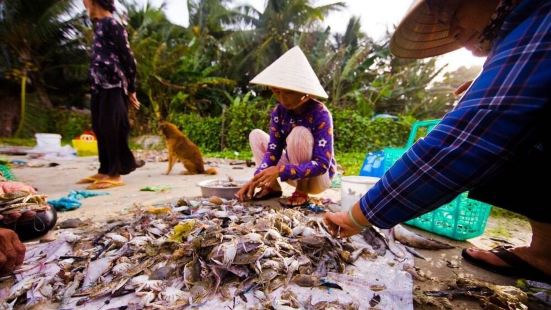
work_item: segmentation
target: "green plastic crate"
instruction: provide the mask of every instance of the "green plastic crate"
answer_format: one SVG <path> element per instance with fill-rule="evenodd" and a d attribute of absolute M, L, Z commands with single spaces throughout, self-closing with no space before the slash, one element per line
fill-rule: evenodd
<path fill-rule="evenodd" d="M 410 225 L 444 236 L 457 240 L 463 240 L 479 236 L 483 233 L 491 210 L 491 206 L 482 202 L 468 198 L 468 193 L 466 192 L 459 195 L 449 203 L 442 206 L 437 209 L 406 222 L 406 224 Z M 422 128 L 426 128 L 428 132 L 438 124 L 439 120 L 429 120 L 427 121 L 419 121 L 413 124 L 408 140 L 405 148 L 385 148 L 384 153 L 383 166 L 386 171 L 414 144 Z"/>

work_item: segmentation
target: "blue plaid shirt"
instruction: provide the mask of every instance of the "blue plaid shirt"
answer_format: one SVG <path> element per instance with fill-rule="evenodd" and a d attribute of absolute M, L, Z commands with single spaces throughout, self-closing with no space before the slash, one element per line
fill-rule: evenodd
<path fill-rule="evenodd" d="M 452 200 L 459 194 L 475 187 L 498 171 L 520 151 L 525 150 L 527 145 L 535 145 L 543 133 L 537 131 L 534 125 L 541 121 L 545 106 L 550 103 L 551 93 L 551 0 L 525 0 L 520 2 L 503 23 L 499 36 L 479 75 L 454 110 L 445 115 L 441 122 L 424 138 L 415 143 L 385 174 L 382 178 L 360 201 L 361 211 L 373 225 L 383 228 L 388 228 L 433 210 Z"/>

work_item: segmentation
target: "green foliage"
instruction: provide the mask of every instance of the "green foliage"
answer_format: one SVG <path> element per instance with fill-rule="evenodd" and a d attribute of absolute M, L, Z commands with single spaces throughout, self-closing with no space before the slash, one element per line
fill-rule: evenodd
<path fill-rule="evenodd" d="M 221 117 L 202 117 L 196 114 L 181 114 L 173 117 L 172 121 L 177 126 L 196 144 L 201 147 L 202 150 L 207 151 L 220 151 Z"/>
<path fill-rule="evenodd" d="M 239 152 L 235 151 L 224 150 L 226 151 L 210 152 L 206 152 L 203 154 L 205 158 L 219 158 L 235 160 L 247 160 L 252 158 L 252 152 L 249 150 L 244 150 Z"/>
<path fill-rule="evenodd" d="M 36 143 L 37 142 L 33 139 L 29 138 L 8 138 L 0 137 L 0 146 L 27 146 L 31 147 L 35 145 Z"/>
<path fill-rule="evenodd" d="M 366 154 L 361 152 L 352 152 L 336 151 L 336 158 L 337 164 L 341 166 L 344 171 L 344 175 L 357 175 L 359 172 L 363 163 Z"/>
<path fill-rule="evenodd" d="M 244 97 L 233 99 L 234 104 L 224 112 L 221 117 L 202 117 L 196 114 L 181 114 L 173 117 L 172 122 L 185 132 L 191 140 L 207 152 L 230 151 L 248 151 L 249 147 L 248 135 L 255 127 L 267 131 L 270 110 L 274 105 L 258 99 L 250 100 L 248 95 Z M 348 168 L 355 167 L 359 168 L 360 163 L 352 162 L 352 158 L 363 158 L 366 152 L 377 150 L 391 146 L 403 146 L 407 139 L 413 119 L 409 118 L 404 118 L 399 121 L 384 119 L 371 120 L 360 116 L 352 110 L 333 111 L 335 134 L 335 149 L 338 154 L 355 152 L 361 156 L 346 157 L 344 163 Z"/>
<path fill-rule="evenodd" d="M 338 153 L 339 151 L 354 152 L 368 152 L 392 146 L 401 146 L 405 144 L 409 133 L 411 124 L 409 120 L 396 121 L 388 119 L 379 119 L 373 120 L 359 115 L 355 111 L 349 110 L 337 110 L 332 112 L 334 122 L 335 142 L 335 149 Z"/>
<path fill-rule="evenodd" d="M 360 17 L 351 17 L 344 33 L 335 33 L 321 23 L 329 14 L 345 7 L 345 1 L 322 5 L 310 0 L 267 0 L 263 11 L 248 5 L 241 5 L 235 0 L 188 0 L 190 23 L 188 28 L 174 24 L 167 18 L 163 6 L 157 7 L 148 2 L 144 5 L 134 0 L 122 0 L 123 9 L 117 17 L 127 22 L 130 44 L 138 63 L 137 94 L 143 108 L 137 113 L 131 113 L 134 132 L 140 134 L 155 131 L 159 120 L 174 120 L 183 124 L 189 121 L 194 124 L 192 129 L 203 133 L 218 118 L 217 137 L 198 136 L 209 149 L 240 149 L 248 147 L 247 133 L 254 128 L 266 129 L 268 107 L 272 105 L 271 92 L 265 87 L 250 86 L 249 82 L 252 77 L 293 46 L 299 45 L 305 53 L 329 96 L 327 104 L 338 120 L 335 133 L 340 136 L 337 146 L 362 150 L 401 142 L 400 123 L 389 125 L 372 125 L 368 119 L 377 114 L 409 115 L 419 119 L 442 117 L 456 98 L 446 93 L 450 86 L 476 70 L 463 70 L 454 75 L 447 75 L 442 84 L 433 81 L 442 68 L 437 67 L 435 60 L 400 60 L 391 55 L 388 48 L 388 38 L 379 44 L 362 32 Z M 44 0 L 37 4 L 23 0 L 3 1 L 5 19 L 0 19 L 0 87 L 12 89 L 27 79 L 28 105 L 22 104 L 22 112 L 41 115 L 25 115 L 21 137 L 51 128 L 48 122 L 44 122 L 41 107 L 49 106 L 50 98 L 53 106 L 84 107 L 84 94 L 87 90 L 86 73 L 89 63 L 85 47 L 89 49 L 92 39 L 90 23 L 82 16 L 86 13 L 74 10 L 74 0 Z M 85 125 L 75 119 L 63 128 L 53 128 L 72 135 Z M 193 119 L 181 118 L 182 114 L 197 115 L 210 121 L 198 125 Z M 347 139 L 363 127 L 362 138 Z M 373 135 L 389 130 L 379 142 Z M 252 88 L 258 96 L 246 95 Z M 9 87 L 3 78 L 11 78 Z M 352 120 L 340 117 L 341 112 Z"/>
<path fill-rule="evenodd" d="M 225 147 L 231 150 L 240 150 L 249 149 L 249 142 L 248 138 L 251 131 L 256 128 L 267 131 L 268 127 L 270 108 L 274 104 L 270 105 L 270 101 L 262 99 L 248 100 L 247 94 L 242 101 L 236 101 L 224 112 L 225 120 L 225 125 L 226 129 L 223 135 L 225 138 Z"/>
<path fill-rule="evenodd" d="M 50 132 L 60 133 L 64 139 L 69 141 L 76 137 L 80 135 L 83 131 L 92 129 L 91 122 L 91 115 L 85 112 L 73 111 L 65 109 L 55 109 L 50 112 Z"/>
<path fill-rule="evenodd" d="M 61 134 L 64 140 L 69 141 L 76 136 L 80 134 L 85 130 L 91 130 L 91 120 L 90 113 L 86 111 L 72 110 L 61 108 L 43 108 L 37 101 L 36 96 L 33 95 L 28 98 L 28 111 L 24 116 L 22 124 L 22 129 L 17 138 L 29 138 L 33 137 L 35 133 L 56 133 Z"/>

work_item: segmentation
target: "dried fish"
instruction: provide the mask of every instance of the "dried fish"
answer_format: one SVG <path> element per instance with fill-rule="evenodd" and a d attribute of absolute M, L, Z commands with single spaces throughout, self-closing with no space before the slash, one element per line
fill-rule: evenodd
<path fill-rule="evenodd" d="M 126 302 L 130 309 L 179 309 L 190 306 L 197 307 L 210 300 L 209 296 L 217 295 L 227 299 L 235 298 L 277 309 L 303 308 L 291 290 L 284 290 L 275 300 L 271 294 L 291 282 L 303 286 L 341 289 L 340 284 L 327 281 L 330 273 L 343 273 L 347 264 L 352 264 L 363 257 L 375 258 L 363 241 L 361 245 L 333 238 L 319 220 L 305 215 L 304 210 L 264 208 L 211 197 L 210 199 L 181 199 L 178 204 L 164 204 L 150 208 L 172 210 L 158 214 L 151 214 L 147 208 L 138 208 L 127 217 L 102 226 L 92 224 L 60 234 L 56 240 L 37 249 L 29 248 L 27 258 L 7 301 L 23 302 L 23 295 L 27 306 L 38 305 L 45 300 L 59 301 L 63 309 L 76 308 L 80 306 L 101 308 Z M 394 245 L 377 231 L 364 234 L 374 250 L 385 252 Z M 356 309 L 352 305 L 331 302 L 324 305 L 336 309 Z M 27 195 L 8 197 L 17 204 L 29 203 Z M 0 210 L 9 210 L 5 200 L 0 200 Z M 181 217 L 194 217 L 182 221 Z M 250 304 L 240 303 L 243 308 Z"/>
<path fill-rule="evenodd" d="M 431 250 L 450 249 L 455 248 L 448 244 L 435 240 L 424 237 L 406 229 L 406 228 L 401 225 L 397 225 L 392 228 L 393 234 L 396 240 L 403 244 L 414 248 Z"/>

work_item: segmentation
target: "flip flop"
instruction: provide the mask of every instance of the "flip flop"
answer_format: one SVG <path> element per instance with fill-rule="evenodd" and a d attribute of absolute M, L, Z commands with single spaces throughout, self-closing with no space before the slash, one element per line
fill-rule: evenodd
<path fill-rule="evenodd" d="M 126 184 L 121 181 L 113 181 L 104 179 L 102 180 L 98 180 L 94 182 L 94 183 L 87 187 L 88 190 L 105 189 L 111 188 L 113 187 L 122 186 Z M 107 186 L 100 186 L 100 184 L 107 184 Z"/>
<path fill-rule="evenodd" d="M 467 249 L 463 249 L 462 254 L 463 258 L 468 262 L 476 266 L 498 274 L 507 276 L 540 281 L 551 283 L 551 277 L 547 276 L 541 271 L 532 266 L 511 251 L 512 246 L 498 246 L 489 251 L 495 255 L 510 266 L 497 266 L 472 256 L 468 253 Z"/>
<path fill-rule="evenodd" d="M 278 198 L 282 196 L 282 194 L 283 194 L 281 190 L 275 190 L 271 188 L 268 187 L 264 187 L 263 190 L 262 190 L 255 195 L 253 197 L 251 200 L 254 201 L 269 200 L 267 199 Z M 269 191 L 265 194 L 261 196 L 258 195 L 264 191 L 265 190 Z"/>
<path fill-rule="evenodd" d="M 75 183 L 78 184 L 84 184 L 93 183 L 100 179 L 98 179 L 91 177 L 87 177 L 82 179 Z"/>
<path fill-rule="evenodd" d="M 305 206 L 309 204 L 309 197 L 307 194 L 298 192 L 295 191 L 290 197 L 284 199 L 280 199 L 279 202 L 283 207 L 300 207 Z M 304 198 L 304 202 L 302 203 L 298 203 L 295 201 L 299 198 Z"/>

